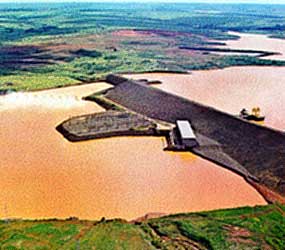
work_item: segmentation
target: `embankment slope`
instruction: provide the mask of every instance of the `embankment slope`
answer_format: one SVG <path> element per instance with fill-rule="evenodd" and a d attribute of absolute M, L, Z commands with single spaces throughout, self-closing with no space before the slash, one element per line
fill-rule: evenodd
<path fill-rule="evenodd" d="M 215 109 L 192 101 L 134 81 L 119 77 L 109 76 L 106 81 L 116 86 L 108 90 L 105 97 L 138 113 L 142 114 L 151 118 L 173 123 L 177 120 L 184 119 L 191 121 L 192 126 L 196 132 L 216 142 L 221 147 L 210 149 L 209 147 L 205 148 L 199 147 L 193 151 L 202 156 L 242 174 L 246 178 L 255 179 L 261 184 L 276 192 L 283 197 L 285 196 L 285 133 L 265 127 L 250 123 Z M 238 169 L 241 165 L 246 171 L 242 173 Z M 269 202 L 271 197 L 265 197 Z"/>
<path fill-rule="evenodd" d="M 283 250 L 285 247 L 284 237 L 285 231 L 285 207 L 276 204 L 262 207 L 244 208 L 185 214 L 179 214 L 158 218 L 134 222 L 128 222 L 120 219 L 95 221 L 81 221 L 75 218 L 71 218 L 68 220 L 50 220 L 28 221 L 17 220 L 11 221 L 0 221 L 0 249 L 14 249 L 29 250 L 48 249 L 75 250 L 82 249 L 87 250 L 92 249 L 113 250 L 117 249 L 132 250 L 148 250 L 163 249 L 167 250 L 178 249 L 209 250 L 230 250 L 250 249 Z"/>

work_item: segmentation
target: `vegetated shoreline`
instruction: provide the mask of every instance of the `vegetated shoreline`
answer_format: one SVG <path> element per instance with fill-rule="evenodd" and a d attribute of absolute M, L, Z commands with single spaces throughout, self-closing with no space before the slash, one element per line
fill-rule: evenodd
<path fill-rule="evenodd" d="M 192 213 L 180 213 L 153 218 L 147 215 L 131 221 L 127 221 L 123 219 L 106 219 L 103 217 L 99 220 L 82 220 L 75 217 L 71 217 L 64 219 L 58 219 L 54 218 L 46 219 L 27 220 L 23 219 L 8 219 L 0 221 L 1 227 L 4 233 L 0 236 L 0 247 L 11 248 L 20 245 L 22 249 L 37 249 L 38 246 L 53 249 L 78 249 L 82 247 L 89 249 L 93 247 L 100 249 L 116 249 L 121 247 L 127 250 L 140 249 L 170 249 L 175 248 L 204 250 L 237 249 L 255 249 L 257 245 L 263 249 L 271 249 L 282 250 L 284 245 L 283 237 L 284 231 L 284 227 L 285 206 L 278 204 L 264 206 L 244 207 L 229 209 L 224 209 Z"/>
<path fill-rule="evenodd" d="M 71 84 L 64 84 L 60 86 L 56 86 L 44 88 L 35 89 L 23 90 L 17 90 L 18 93 L 19 92 L 33 92 L 49 90 L 55 89 L 59 89 L 73 87 L 91 84 L 105 82 L 108 74 L 105 76 L 96 80 L 88 81 L 78 81 L 77 83 Z M 127 71 L 123 72 L 119 72 L 119 74 L 142 74 L 153 73 L 172 74 L 179 74 L 184 75 L 182 74 L 188 75 L 192 73 L 187 71 L 183 72 L 182 71 L 162 70 L 155 70 L 153 71 L 149 71 L 129 72 Z M 9 91 L 16 91 L 12 88 L 8 88 L 6 89 L 0 90 L 0 96 L 3 95 L 5 95 L 9 93 Z"/>
<path fill-rule="evenodd" d="M 210 68 L 200 68 L 182 71 L 164 70 L 142 71 L 138 71 L 136 72 L 132 71 L 128 71 L 116 72 L 116 74 L 123 75 L 125 74 L 130 75 L 136 75 L 152 73 L 169 74 L 191 75 L 193 71 L 194 72 L 203 71 L 207 71 L 222 70 L 227 68 L 248 67 L 262 67 L 285 68 L 285 65 L 271 65 L 261 64 L 263 65 L 257 64 L 251 64 L 249 65 L 233 65 L 229 66 L 219 67 L 214 66 Z M 12 88 L 8 88 L 0 89 L 0 96 L 5 95 L 9 93 L 9 91 L 24 92 L 33 92 L 49 90 L 56 89 L 66 88 L 85 85 L 103 82 L 105 82 L 108 74 L 106 73 L 107 74 L 103 77 L 99 78 L 95 80 L 85 81 L 78 81 L 77 83 L 71 84 L 64 84 L 60 86 L 56 86 L 44 88 L 32 89 L 27 90 L 23 89 L 16 90 Z M 278 63 L 278 60 L 271 60 L 273 61 L 277 61 Z M 270 60 L 268 59 L 263 59 L 266 60 Z"/>
<path fill-rule="evenodd" d="M 172 70 L 167 68 L 159 68 L 152 70 L 141 70 L 133 69 L 129 71 L 122 71 L 108 72 L 104 73 L 100 76 L 88 79 L 81 79 L 70 77 L 70 81 L 72 78 L 76 83 L 66 83 L 58 84 L 54 83 L 54 86 L 46 87 L 41 87 L 34 89 L 32 87 L 28 89 L 20 86 L 16 88 L 3 84 L 0 90 L 0 95 L 5 93 L 10 90 L 14 91 L 18 91 L 31 92 L 52 89 L 74 86 L 78 86 L 86 84 L 95 83 L 105 81 L 107 74 L 111 73 L 122 74 L 145 74 L 149 73 L 182 74 L 191 74 L 191 72 L 204 71 L 218 70 L 222 70 L 227 68 L 238 67 L 252 67 L 256 66 L 261 67 L 285 67 L 285 60 L 271 59 L 266 57 L 274 55 L 279 55 L 281 52 L 259 49 L 246 49 L 240 48 L 236 49 L 228 47 L 223 47 L 227 44 L 225 43 L 219 46 L 218 47 L 214 45 L 210 46 L 205 45 L 197 46 L 188 46 L 182 45 L 178 46 L 178 49 L 183 50 L 203 51 L 211 53 L 212 52 L 236 52 L 245 53 L 241 58 L 233 56 L 223 56 L 230 59 L 228 60 L 233 60 L 233 62 L 226 64 L 219 64 L 211 63 L 207 66 L 203 65 L 196 65 L 198 66 L 187 69 Z M 263 36 L 270 37 L 265 34 L 247 33 L 243 32 L 242 34 L 265 35 Z M 236 39 L 229 39 L 224 41 L 239 40 L 243 38 L 236 36 Z M 252 54 L 259 53 L 255 56 L 248 56 L 245 54 L 248 53 Z M 129 29 L 127 30 L 136 31 L 140 29 Z M 247 56 L 250 60 L 251 61 L 246 61 Z M 152 30 L 141 30 L 147 32 Z M 229 30 L 228 33 L 236 31 Z M 253 61 L 255 57 L 257 61 Z M 162 33 L 166 31 L 161 31 Z M 160 32 L 158 29 L 157 32 Z"/>
<path fill-rule="evenodd" d="M 243 206 L 231 208 L 224 208 L 205 210 L 190 212 L 180 212 L 172 214 L 168 214 L 161 212 L 149 212 L 139 217 L 129 219 L 129 220 L 123 218 L 115 217 L 109 219 L 103 216 L 98 219 L 87 219 L 74 216 L 62 217 L 52 217 L 30 218 L 14 217 L 0 218 L 0 223 L 5 223 L 21 221 L 26 222 L 38 222 L 61 221 L 67 221 L 96 222 L 101 223 L 99 222 L 110 221 L 119 220 L 124 221 L 131 224 L 138 222 L 142 222 L 146 220 L 158 219 L 163 218 L 187 215 L 192 215 L 204 213 L 210 213 L 222 211 L 235 211 L 240 210 L 246 208 L 254 209 L 270 207 L 275 206 L 283 206 L 285 205 L 277 202 L 273 204 L 258 205 L 252 206 Z M 285 211 L 284 214 L 285 216 Z"/>
<path fill-rule="evenodd" d="M 260 58 L 258 57 L 264 57 L 276 55 L 280 55 L 282 53 L 273 52 L 258 50 L 240 49 L 221 48 L 211 47 L 194 47 L 184 46 L 180 46 L 179 49 L 186 50 L 202 51 L 207 52 L 215 52 L 234 53 L 241 53 L 246 55 L 247 54 L 258 54 L 254 57 Z"/>
<path fill-rule="evenodd" d="M 138 71 L 136 72 L 132 71 L 128 71 L 116 72 L 116 74 L 123 75 L 127 74 L 128 75 L 136 75 L 153 73 L 164 74 L 172 74 L 187 75 L 191 75 L 193 71 L 194 72 L 203 71 L 209 71 L 222 70 L 228 68 L 249 67 L 264 67 L 281 68 L 285 67 L 285 65 L 280 66 L 276 65 L 263 65 L 254 64 L 250 65 L 236 65 L 221 67 L 204 68 L 198 69 L 194 69 L 187 71 L 183 71 L 163 70 L 143 71 Z M 75 84 L 71 84 L 59 86 L 57 86 L 49 88 L 43 88 L 39 89 L 29 90 L 26 92 L 31 92 L 42 91 L 52 89 L 66 88 L 70 87 L 86 85 L 96 83 L 105 82 L 108 74 L 107 73 L 104 77 L 97 79 L 99 80 L 89 81 L 82 81 Z"/>

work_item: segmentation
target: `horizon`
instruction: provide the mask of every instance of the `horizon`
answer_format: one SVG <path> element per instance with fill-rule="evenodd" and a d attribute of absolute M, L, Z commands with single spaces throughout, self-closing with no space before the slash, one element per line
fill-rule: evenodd
<path fill-rule="evenodd" d="M 29 3 L 144 3 L 153 4 L 157 3 L 164 4 L 173 4 L 177 3 L 192 4 L 190 3 L 197 4 L 245 4 L 266 5 L 274 5 L 278 4 L 281 5 L 285 5 L 285 0 L 216 0 L 218 1 L 210 0 L 158 0 L 160 1 L 154 0 L 100 0 L 46 0 L 22 0 L 24 1 L 16 0 L 0 0 L 0 3 L 12 4 Z"/>

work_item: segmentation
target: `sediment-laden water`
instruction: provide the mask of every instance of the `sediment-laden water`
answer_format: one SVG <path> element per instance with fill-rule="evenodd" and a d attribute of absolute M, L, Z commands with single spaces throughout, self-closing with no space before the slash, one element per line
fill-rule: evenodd
<path fill-rule="evenodd" d="M 71 143 L 65 140 L 55 129 L 56 125 L 71 116 L 104 111 L 101 107 L 93 103 L 81 101 L 81 97 L 108 87 L 108 84 L 100 83 L 81 86 L 29 93 L 17 94 L 10 96 L 0 97 L 0 146 L 1 150 L 0 167 L 0 217 L 22 217 L 26 218 L 61 217 L 76 216 L 82 218 L 97 219 L 103 216 L 109 218 L 118 217 L 132 219 L 149 212 L 159 212 L 170 213 L 205 210 L 220 208 L 260 204 L 265 204 L 263 198 L 239 176 L 231 172 L 199 158 L 189 153 L 175 153 L 163 151 L 164 139 L 160 138 L 136 137 L 113 138 L 76 143 Z"/>
<path fill-rule="evenodd" d="M 247 108 L 250 112 L 253 107 L 260 107 L 262 114 L 266 116 L 264 125 L 284 131 L 285 129 L 285 109 L 283 108 L 285 104 L 285 67 L 266 67 L 249 66 L 245 67 L 232 67 L 220 70 L 193 71 L 190 75 L 164 73 L 140 74 L 128 75 L 135 79 L 161 80 L 163 84 L 155 86 L 164 90 L 216 108 L 232 114 L 238 114 L 242 108 Z M 239 40 L 227 41 L 227 45 L 222 48 L 239 49 L 250 49 L 278 52 L 281 54 L 263 58 L 268 59 L 285 60 L 285 40 L 269 38 L 265 35 L 245 34 L 230 32 L 230 34 L 242 36 Z"/>
<path fill-rule="evenodd" d="M 76 143 L 67 142 L 55 129 L 56 125 L 72 116 L 103 111 L 101 107 L 93 103 L 81 101 L 81 97 L 109 87 L 105 82 L 80 86 L 0 97 L 0 148 L 1 152 L 0 163 L 0 217 L 13 217 L 36 218 L 77 216 L 82 218 L 97 219 L 103 216 L 108 218 L 119 217 L 131 219 L 150 212 L 159 212 L 170 213 L 205 210 L 248 205 L 265 204 L 263 198 L 239 176 L 214 164 L 187 153 L 163 152 L 164 139 L 148 137 L 131 137 L 113 138 Z M 163 84 L 157 87 L 217 108 L 236 115 L 244 107 L 249 109 L 258 105 L 266 116 L 265 125 L 285 130 L 285 112 L 283 108 L 285 101 L 285 68 L 275 67 L 233 67 L 222 70 L 197 71 L 189 75 L 165 74 L 154 74 L 132 75 L 135 79 L 144 78 L 162 80 Z M 241 39 L 236 41 L 227 41 L 227 47 L 239 49 L 255 49 L 282 52 L 280 56 L 269 57 L 272 59 L 284 59 L 285 49 L 284 41 L 257 35 L 242 35 Z"/>

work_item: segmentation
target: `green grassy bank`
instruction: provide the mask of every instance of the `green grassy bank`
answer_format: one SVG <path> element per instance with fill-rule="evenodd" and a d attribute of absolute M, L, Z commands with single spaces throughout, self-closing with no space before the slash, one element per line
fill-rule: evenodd
<path fill-rule="evenodd" d="M 59 249 L 63 250 L 68 249 L 89 249 L 105 250 L 120 249 L 124 250 L 163 249 L 225 250 L 229 249 L 260 250 L 285 250 L 285 206 L 276 204 L 276 205 L 261 206 L 252 208 L 251 207 L 195 213 L 172 215 L 154 219 L 149 219 L 142 222 L 128 222 L 120 219 L 110 220 L 103 219 L 99 221 L 83 221 L 75 219 L 63 220 L 49 220 L 29 221 L 25 220 L 3 221 L 0 222 L 0 249 L 7 250 L 26 249 L 30 250 Z"/>

